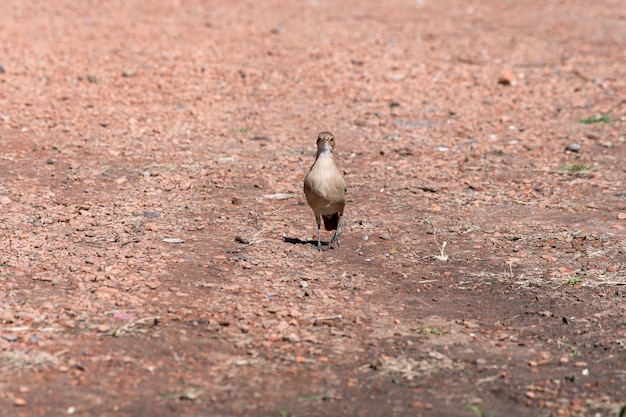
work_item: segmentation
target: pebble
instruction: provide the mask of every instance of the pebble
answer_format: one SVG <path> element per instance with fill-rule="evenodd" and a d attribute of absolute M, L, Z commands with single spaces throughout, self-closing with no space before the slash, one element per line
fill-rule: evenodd
<path fill-rule="evenodd" d="M 286 339 L 292 343 L 298 343 L 302 340 L 294 333 L 290 333 L 287 337 Z"/>
<path fill-rule="evenodd" d="M 12 334 L 5 334 L 1 336 L 3 339 L 8 341 L 9 342 L 15 342 L 17 340 L 17 336 L 16 336 Z"/>
<path fill-rule="evenodd" d="M 413 401 L 415 402 L 411 403 L 411 408 L 418 409 L 422 409 L 424 408 L 424 404 L 420 401 Z"/>
<path fill-rule="evenodd" d="M 106 332 L 110 330 L 110 326 L 106 324 L 102 324 L 98 326 L 97 329 L 98 332 L 102 333 Z"/>
<path fill-rule="evenodd" d="M 25 406 L 27 403 L 25 399 L 20 397 L 16 397 L 13 402 L 15 406 Z"/>
<path fill-rule="evenodd" d="M 565 149 L 567 151 L 575 152 L 579 152 L 581 145 L 578 143 L 574 143 L 566 146 Z"/>
<path fill-rule="evenodd" d="M 498 83 L 507 86 L 514 85 L 514 75 L 512 71 L 508 69 L 504 69 L 501 73 L 498 79 Z"/>
<path fill-rule="evenodd" d="M 184 243 L 184 240 L 179 238 L 164 238 L 162 241 L 165 243 L 170 243 L 174 244 L 179 243 Z"/>

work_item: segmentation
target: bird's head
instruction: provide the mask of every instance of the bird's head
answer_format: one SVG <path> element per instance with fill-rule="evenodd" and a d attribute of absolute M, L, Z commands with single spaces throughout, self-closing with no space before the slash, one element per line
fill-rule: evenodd
<path fill-rule="evenodd" d="M 334 135 L 330 132 L 325 131 L 319 133 L 317 140 L 317 146 L 318 154 L 326 151 L 333 152 L 335 148 L 335 144 Z"/>

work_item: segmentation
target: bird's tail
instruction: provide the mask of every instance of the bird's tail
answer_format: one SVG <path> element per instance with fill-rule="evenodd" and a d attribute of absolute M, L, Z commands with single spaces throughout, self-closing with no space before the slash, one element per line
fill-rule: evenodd
<path fill-rule="evenodd" d="M 322 214 L 322 218 L 324 223 L 324 229 L 328 231 L 337 229 L 340 217 L 339 213 L 337 212 L 329 216 L 323 215 Z"/>

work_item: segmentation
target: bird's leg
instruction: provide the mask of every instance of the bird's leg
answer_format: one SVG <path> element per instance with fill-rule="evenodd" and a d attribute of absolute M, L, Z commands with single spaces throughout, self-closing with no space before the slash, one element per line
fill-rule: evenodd
<path fill-rule="evenodd" d="M 331 238 L 330 245 L 328 245 L 332 248 L 334 243 L 336 243 L 338 248 L 340 247 L 339 236 L 339 231 L 341 223 L 342 215 L 340 215 L 335 232 L 332 239 Z"/>
<path fill-rule="evenodd" d="M 318 230 L 318 239 L 317 246 L 319 251 L 321 251 L 322 250 L 321 245 L 320 235 L 321 229 L 321 223 L 319 219 L 318 220 L 317 224 Z"/>

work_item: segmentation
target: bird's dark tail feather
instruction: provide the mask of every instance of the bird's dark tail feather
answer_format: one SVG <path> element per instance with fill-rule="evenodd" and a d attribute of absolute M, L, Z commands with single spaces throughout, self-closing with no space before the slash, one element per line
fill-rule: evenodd
<path fill-rule="evenodd" d="M 324 224 L 324 229 L 328 231 L 337 229 L 340 217 L 339 213 L 335 213 L 329 216 L 322 215 L 322 217 Z"/>

